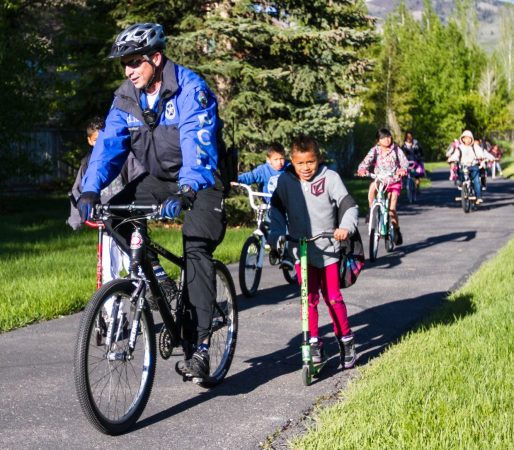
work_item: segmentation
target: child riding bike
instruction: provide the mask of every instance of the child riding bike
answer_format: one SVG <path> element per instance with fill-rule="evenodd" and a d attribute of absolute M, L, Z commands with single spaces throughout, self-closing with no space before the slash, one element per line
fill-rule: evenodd
<path fill-rule="evenodd" d="M 386 190 L 389 198 L 389 213 L 391 218 L 391 222 L 395 230 L 395 245 L 400 245 L 404 242 L 400 230 L 399 221 L 396 209 L 401 190 L 401 177 L 406 175 L 409 163 L 404 153 L 393 141 L 391 132 L 385 128 L 377 130 L 376 137 L 377 145 L 371 148 L 361 163 L 359 164 L 357 172 L 358 176 L 367 176 L 370 172 L 375 173 L 384 172 L 395 173 L 398 178 L 390 179 Z M 376 186 L 375 181 L 372 181 L 369 188 L 368 195 L 368 200 L 370 209 L 375 198 L 376 192 Z"/>
<path fill-rule="evenodd" d="M 293 140 L 291 147 L 291 167 L 279 177 L 277 187 L 272 197 L 270 215 L 271 219 L 270 244 L 276 248 L 278 236 L 286 234 L 286 227 L 292 239 L 308 238 L 327 230 L 333 230 L 333 238 L 329 239 L 324 238 L 308 244 L 308 316 L 312 362 L 316 364 L 323 362 L 323 343 L 319 336 L 318 317 L 319 290 L 321 290 L 331 318 L 335 335 L 338 341 L 342 367 L 346 369 L 353 367 L 356 360 L 354 339 L 348 320 L 347 310 L 340 291 L 339 276 L 340 241 L 347 239 L 356 229 L 358 220 L 358 207 L 344 185 L 339 175 L 321 164 L 321 156 L 318 144 L 315 139 L 309 136 L 300 136 Z M 292 251 L 296 261 L 295 265 L 299 283 L 301 283 L 301 272 L 297 245 L 291 243 Z"/>
<path fill-rule="evenodd" d="M 425 170 L 423 162 L 423 152 L 418 140 L 413 138 L 413 135 L 412 131 L 407 131 L 405 134 L 404 143 L 401 148 L 407 158 L 409 162 L 409 168 L 412 168 L 413 175 L 417 195 L 420 191 L 420 180 L 425 174 Z"/>
<path fill-rule="evenodd" d="M 267 148 L 266 153 L 266 162 L 261 164 L 251 171 L 239 174 L 238 177 L 238 182 L 249 185 L 254 183 L 258 183 L 258 188 L 260 192 L 272 194 L 276 186 L 278 178 L 284 171 L 286 166 L 286 159 L 284 147 L 279 143 L 270 143 Z M 269 200 L 265 197 L 265 201 L 269 202 Z"/>
<path fill-rule="evenodd" d="M 475 190 L 477 205 L 483 203 L 481 196 L 480 165 L 481 160 L 495 160 L 488 152 L 484 152 L 480 146 L 474 144 L 474 138 L 472 132 L 469 130 L 465 130 L 460 137 L 460 144 L 449 158 L 448 161 L 452 163 L 456 163 L 462 166 L 466 166 L 469 168 L 471 180 Z M 463 180 L 463 174 L 460 169 L 459 174 L 461 184 Z"/>

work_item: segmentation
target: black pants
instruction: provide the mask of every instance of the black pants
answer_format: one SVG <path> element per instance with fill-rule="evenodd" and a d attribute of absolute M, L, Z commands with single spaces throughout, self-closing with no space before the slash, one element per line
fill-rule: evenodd
<path fill-rule="evenodd" d="M 212 312 L 216 296 L 216 282 L 212 254 L 216 248 L 223 239 L 226 227 L 226 220 L 223 202 L 223 190 L 218 187 L 200 190 L 191 210 L 185 212 L 182 232 L 185 263 L 186 299 L 191 315 L 186 314 L 186 337 L 193 342 L 201 343 L 210 336 Z M 126 185 L 122 191 L 111 199 L 110 204 L 122 204 L 134 202 L 140 204 L 152 204 L 161 203 L 169 196 L 177 192 L 178 188 L 177 183 L 160 180 L 151 175 L 144 174 Z M 132 231 L 131 227 L 120 227 L 119 231 L 128 240 Z"/>

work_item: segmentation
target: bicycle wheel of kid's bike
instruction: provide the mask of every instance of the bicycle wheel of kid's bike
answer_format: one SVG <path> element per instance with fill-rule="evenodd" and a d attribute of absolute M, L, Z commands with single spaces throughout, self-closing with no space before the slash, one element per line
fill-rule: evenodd
<path fill-rule="evenodd" d="M 393 226 L 392 225 L 388 225 L 388 234 L 385 239 L 385 247 L 387 252 L 390 253 L 394 250 L 395 235 L 395 231 Z"/>
<path fill-rule="evenodd" d="M 149 398 L 154 380 L 156 361 L 156 352 L 153 316 L 147 308 L 143 310 L 137 333 L 136 348 L 129 354 L 128 343 L 136 307 L 129 301 L 135 287 L 130 280 L 117 279 L 103 285 L 92 297 L 83 313 L 80 323 L 75 350 L 74 373 L 75 386 L 79 402 L 86 417 L 95 428 L 104 433 L 114 435 L 123 433 L 130 429 L 143 412 Z M 107 345 L 109 333 L 111 337 L 111 345 Z M 107 324 L 102 328 L 101 323 Z"/>
<path fill-rule="evenodd" d="M 469 187 L 465 184 L 462 185 L 461 196 L 461 201 L 463 210 L 465 213 L 469 213 L 471 205 L 471 202 L 469 198 L 470 194 L 468 188 Z"/>
<path fill-rule="evenodd" d="M 244 243 L 241 253 L 239 265 L 239 282 L 242 293 L 247 297 L 252 297 L 257 291 L 260 281 L 262 271 L 262 267 L 258 267 L 259 253 L 261 249 L 261 242 L 257 237 L 252 235 Z"/>
<path fill-rule="evenodd" d="M 406 186 L 407 196 L 409 203 L 412 203 L 416 201 L 416 190 L 414 178 L 410 177 L 407 180 Z"/>
<path fill-rule="evenodd" d="M 220 383 L 225 377 L 231 365 L 235 351 L 237 339 L 238 325 L 238 311 L 236 299 L 236 295 L 233 281 L 229 271 L 223 263 L 215 260 L 214 262 L 216 274 L 216 303 L 213 311 L 212 328 L 209 350 L 210 366 L 210 374 L 209 379 L 200 383 L 205 387 L 211 387 Z"/>
<path fill-rule="evenodd" d="M 378 253 L 378 248 L 380 237 L 380 226 L 381 214 L 379 208 L 375 208 L 372 213 L 370 217 L 369 240 L 369 258 L 371 262 L 375 261 L 377 257 Z"/>
<path fill-rule="evenodd" d="M 286 281 L 290 284 L 296 284 L 298 283 L 297 274 L 295 269 L 290 269 L 286 267 L 282 268 L 283 275 Z"/>

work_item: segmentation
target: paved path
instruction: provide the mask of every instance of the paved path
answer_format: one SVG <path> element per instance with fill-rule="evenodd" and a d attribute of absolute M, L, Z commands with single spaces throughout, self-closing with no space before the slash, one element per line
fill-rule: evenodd
<path fill-rule="evenodd" d="M 183 383 L 174 372 L 175 357 L 165 361 L 158 359 L 155 385 L 145 412 L 133 431 L 121 437 L 107 437 L 93 430 L 84 418 L 75 395 L 72 373 L 73 350 L 79 315 L 61 318 L 0 335 L 0 449 L 30 449 L 35 448 L 68 449 L 109 448 L 246 449 L 256 448 L 270 434 L 296 420 L 320 397 L 332 394 L 345 386 L 349 377 L 358 375 L 358 369 L 339 373 L 335 357 L 328 363 L 320 380 L 309 387 L 302 387 L 301 376 L 299 303 L 298 288 L 284 285 L 282 276 L 277 270 L 265 268 L 260 293 L 253 299 L 240 298 L 240 334 L 234 362 L 225 383 L 210 391 L 188 383 Z M 389 255 L 380 247 L 378 260 L 373 264 L 368 263 L 357 284 L 344 292 L 350 315 L 350 322 L 356 334 L 361 365 L 378 354 L 422 317 L 439 305 L 446 293 L 460 284 L 484 261 L 508 241 L 513 232 L 514 214 L 513 202 L 514 182 L 502 180 L 491 181 L 484 205 L 476 212 L 465 215 L 453 199 L 457 191 L 446 178 L 446 173 L 435 173 L 433 187 L 423 193 L 417 206 L 401 206 L 400 218 L 405 244 Z M 330 337 L 332 332 L 326 308 L 321 306 L 321 332 Z M 330 339 L 329 351 L 336 352 L 336 344 Z M 366 237 L 365 225 L 361 224 L 361 234 Z"/>

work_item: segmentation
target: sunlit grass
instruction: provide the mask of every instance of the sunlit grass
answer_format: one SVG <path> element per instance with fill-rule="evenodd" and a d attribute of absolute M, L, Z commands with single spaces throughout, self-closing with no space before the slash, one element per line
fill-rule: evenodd
<path fill-rule="evenodd" d="M 96 249 L 97 235 L 96 231 L 85 229 L 74 232 L 65 223 L 69 210 L 68 201 L 63 197 L 14 198 L 0 198 L 0 210 L 3 216 L 0 225 L 0 332 L 10 330 L 40 320 L 53 318 L 77 311 L 83 308 L 95 289 L 96 277 Z M 250 229 L 228 229 L 225 239 L 215 252 L 215 257 L 226 263 L 237 261 L 245 238 L 250 234 Z M 178 254 L 182 254 L 182 242 L 180 230 L 157 227 L 152 230 L 152 237 L 163 246 Z M 170 263 L 162 262 L 172 276 L 176 276 L 178 272 Z"/>

